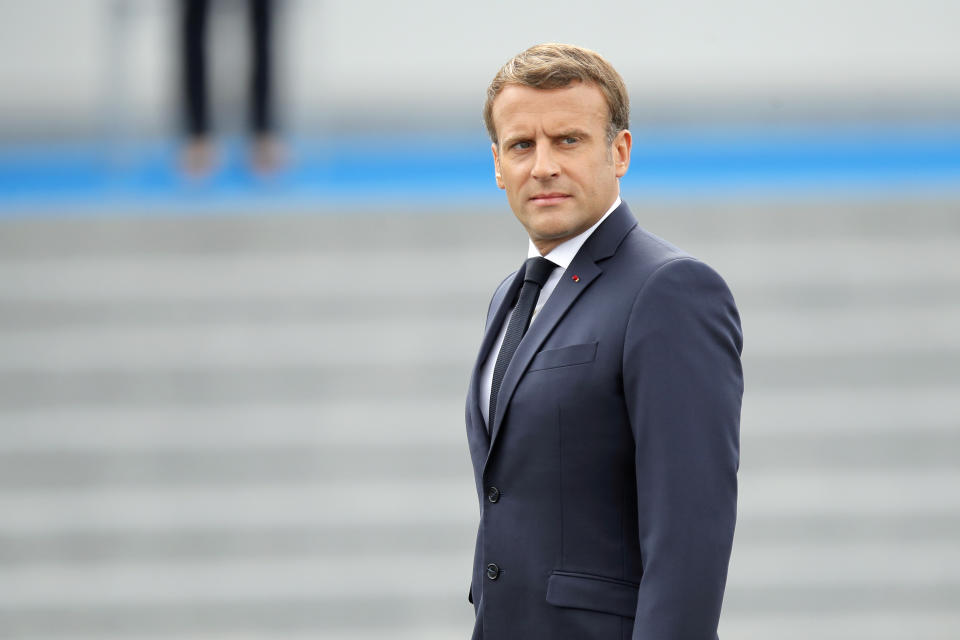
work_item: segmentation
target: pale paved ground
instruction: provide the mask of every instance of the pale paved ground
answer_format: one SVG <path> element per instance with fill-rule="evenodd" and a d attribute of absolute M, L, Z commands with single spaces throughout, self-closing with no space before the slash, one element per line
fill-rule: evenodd
<path fill-rule="evenodd" d="M 491 288 L 523 258 L 524 240 L 508 213 L 466 212 L 448 216 L 334 215 L 1 221 L 0 237 L 0 637 L 9 638 L 417 639 L 467 638 L 473 613 L 465 599 L 477 509 L 464 436 L 462 398 Z M 743 315 L 747 393 L 743 407 L 740 517 L 721 629 L 725 640 L 954 639 L 960 632 L 960 215 L 960 202 L 638 206 L 642 224 L 714 264 L 732 287 Z"/>

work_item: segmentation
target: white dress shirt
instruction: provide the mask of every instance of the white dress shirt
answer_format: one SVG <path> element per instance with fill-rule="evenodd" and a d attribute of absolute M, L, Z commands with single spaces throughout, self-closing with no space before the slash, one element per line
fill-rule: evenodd
<path fill-rule="evenodd" d="M 543 257 L 556 264 L 560 269 L 555 268 L 540 291 L 531 319 L 531 327 L 538 314 L 556 287 L 560 280 L 582 246 L 599 225 L 622 203 L 619 195 L 614 203 L 600 219 L 587 230 L 560 244 Z M 494 369 L 513 310 L 511 310 L 505 318 L 497 339 L 490 351 L 481 371 L 479 401 L 481 411 L 485 424 L 488 420 L 490 397 Z M 532 240 L 528 240 L 528 258 L 537 257 L 541 255 Z"/>

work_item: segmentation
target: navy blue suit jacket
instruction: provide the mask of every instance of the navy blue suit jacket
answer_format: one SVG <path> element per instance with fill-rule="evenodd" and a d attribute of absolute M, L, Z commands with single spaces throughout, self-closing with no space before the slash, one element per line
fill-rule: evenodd
<path fill-rule="evenodd" d="M 465 421 L 481 511 L 470 594 L 477 614 L 474 637 L 490 640 L 711 640 L 715 639 L 735 525 L 742 378 L 740 321 L 732 295 L 721 277 L 710 267 L 639 227 L 624 203 L 599 226 L 582 247 L 524 337 L 502 381 L 495 422 L 488 431 L 480 412 L 478 376 L 523 282 L 519 271 L 508 277 L 494 292 L 468 395 Z"/>

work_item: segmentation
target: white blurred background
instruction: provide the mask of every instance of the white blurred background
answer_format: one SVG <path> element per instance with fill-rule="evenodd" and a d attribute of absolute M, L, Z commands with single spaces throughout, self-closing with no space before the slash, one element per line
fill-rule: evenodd
<path fill-rule="evenodd" d="M 525 47 L 544 41 L 574 42 L 598 50 L 616 65 L 632 92 L 634 121 L 680 119 L 768 120 L 817 115 L 823 118 L 887 116 L 897 114 L 956 117 L 960 98 L 960 40 L 956 36 L 960 6 L 952 0 L 780 0 L 776 2 L 683 0 L 673 3 L 562 0 L 522 3 L 499 0 L 463 3 L 429 0 L 411 2 L 312 0 L 281 0 L 277 5 L 278 80 L 287 121 L 296 132 L 350 125 L 361 128 L 390 126 L 475 127 L 486 86 L 501 63 Z M 0 86 L 5 86 L 0 127 L 4 134 L 90 132 L 105 124 L 115 127 L 119 100 L 125 126 L 142 135 L 167 133 L 177 98 L 176 16 L 179 3 L 172 0 L 1 0 L 0 5 Z M 242 0 L 213 0 L 215 14 L 210 23 L 214 77 L 223 102 L 242 100 L 245 88 L 232 76 L 243 71 L 244 12 Z"/>
<path fill-rule="evenodd" d="M 246 64 L 243 2 L 215 1 L 210 23 L 212 110 L 224 164 L 202 184 L 179 175 L 177 3 L 163 0 L 1 0 L 0 5 L 0 516 L 0 638 L 232 638 L 437 639 L 469 637 L 473 614 L 466 600 L 477 511 L 463 424 L 463 399 L 490 292 L 525 256 L 524 234 L 494 184 L 479 113 L 487 83 L 507 57 L 539 41 L 569 41 L 599 50 L 624 74 L 633 102 L 635 161 L 622 189 L 642 225 L 711 263 L 727 279 L 740 307 L 745 335 L 740 511 L 720 632 L 725 640 L 946 640 L 960 637 L 960 74 L 960 3 L 944 0 L 753 1 L 484 3 L 287 0 L 276 7 L 277 107 L 289 164 L 270 179 L 253 175 L 242 162 Z"/>

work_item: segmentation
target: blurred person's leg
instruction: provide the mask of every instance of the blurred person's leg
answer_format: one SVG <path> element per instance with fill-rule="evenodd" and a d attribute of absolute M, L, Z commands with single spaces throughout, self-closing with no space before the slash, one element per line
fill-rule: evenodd
<path fill-rule="evenodd" d="M 201 176 L 209 173 L 214 164 L 214 149 L 210 138 L 207 89 L 206 35 L 209 9 L 209 0 L 181 0 L 182 13 L 181 50 L 184 115 L 186 123 L 187 142 L 183 152 L 183 165 L 185 170 L 192 175 Z"/>
<path fill-rule="evenodd" d="M 272 36 L 274 3 L 270 0 L 249 0 L 249 12 L 251 35 L 250 122 L 253 135 L 252 162 L 255 169 L 262 172 L 270 172 L 278 169 L 282 162 L 283 153 L 275 131 L 272 79 L 273 75 Z"/>

